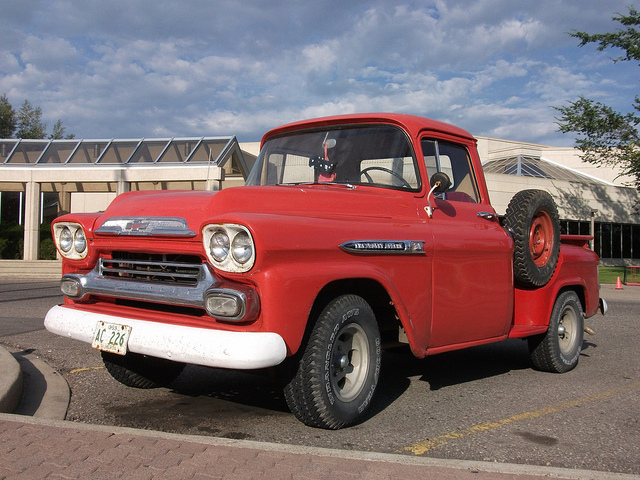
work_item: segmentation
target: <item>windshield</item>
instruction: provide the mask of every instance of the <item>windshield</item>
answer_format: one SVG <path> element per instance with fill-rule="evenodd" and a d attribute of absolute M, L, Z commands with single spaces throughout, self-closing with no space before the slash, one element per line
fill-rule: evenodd
<path fill-rule="evenodd" d="M 247 180 L 246 185 L 265 185 L 331 183 L 355 185 L 371 185 L 380 187 L 413 190 L 420 189 L 420 178 L 416 160 L 411 144 L 401 129 L 387 125 L 340 127 L 330 129 L 298 132 L 269 139 L 264 145 Z"/>

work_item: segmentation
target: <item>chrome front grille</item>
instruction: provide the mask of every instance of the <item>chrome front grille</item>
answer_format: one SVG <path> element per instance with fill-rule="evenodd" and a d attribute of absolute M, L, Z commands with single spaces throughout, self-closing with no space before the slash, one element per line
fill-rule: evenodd
<path fill-rule="evenodd" d="M 198 256 L 155 254 L 143 254 L 124 252 L 114 252 L 111 259 L 101 258 L 99 266 L 101 276 L 105 278 L 120 279 L 124 280 L 189 286 L 196 285 L 203 279 L 203 265 L 201 260 Z"/>

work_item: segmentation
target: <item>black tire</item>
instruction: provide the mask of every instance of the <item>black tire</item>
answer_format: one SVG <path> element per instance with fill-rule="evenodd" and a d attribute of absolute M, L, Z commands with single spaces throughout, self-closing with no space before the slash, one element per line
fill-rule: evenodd
<path fill-rule="evenodd" d="M 128 353 L 124 356 L 108 352 L 101 352 L 103 361 L 106 368 L 113 378 L 126 386 L 143 389 L 148 389 L 166 386 L 178 377 L 184 368 L 186 364 L 148 356 L 132 353 Z"/>
<path fill-rule="evenodd" d="M 379 330 L 374 313 L 366 301 L 356 295 L 344 295 L 330 302 L 320 315 L 312 330 L 293 373 L 284 389 L 285 397 L 290 409 L 299 420 L 309 426 L 328 429 L 338 429 L 355 423 L 370 405 L 378 382 L 381 363 L 381 343 Z"/>
<path fill-rule="evenodd" d="M 505 226 L 510 229 L 514 240 L 514 279 L 517 285 L 527 287 L 540 287 L 546 285 L 552 277 L 557 265 L 560 247 L 560 231 L 558 213 L 554 200 L 549 193 L 539 190 L 525 190 L 515 194 L 511 200 L 506 211 Z"/>
<path fill-rule="evenodd" d="M 547 332 L 543 335 L 529 338 L 528 340 L 531 359 L 535 368 L 542 371 L 557 373 L 564 373 L 573 369 L 578 363 L 583 341 L 584 321 L 584 315 L 581 303 L 576 293 L 572 291 L 567 291 L 558 296 L 553 308 Z"/>

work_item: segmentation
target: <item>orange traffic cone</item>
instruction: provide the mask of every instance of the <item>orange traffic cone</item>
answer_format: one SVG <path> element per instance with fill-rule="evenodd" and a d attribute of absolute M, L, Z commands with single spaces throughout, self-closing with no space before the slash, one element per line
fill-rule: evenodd
<path fill-rule="evenodd" d="M 617 277 L 616 288 L 618 290 L 622 290 L 622 286 L 621 282 L 620 277 Z"/>

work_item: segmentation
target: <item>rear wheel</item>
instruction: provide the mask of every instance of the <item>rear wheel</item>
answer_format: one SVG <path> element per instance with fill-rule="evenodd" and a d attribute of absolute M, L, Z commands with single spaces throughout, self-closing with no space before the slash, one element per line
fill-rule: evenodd
<path fill-rule="evenodd" d="M 572 291 L 566 291 L 557 297 L 551 316 L 548 329 L 544 335 L 533 337 L 528 340 L 531 358 L 535 368 L 539 370 L 555 373 L 563 373 L 575 368 L 578 362 L 583 342 L 584 316 L 581 303 L 576 293 Z"/>
<path fill-rule="evenodd" d="M 292 412 L 300 420 L 307 425 L 327 429 L 337 429 L 354 423 L 370 405 L 378 381 L 381 361 L 381 348 L 380 335 L 374 313 L 365 300 L 355 295 L 344 295 L 334 300 L 323 310 L 314 326 L 294 373 L 285 387 L 285 397 Z"/>
<path fill-rule="evenodd" d="M 102 357 L 105 367 L 112 377 L 121 383 L 128 386 L 143 389 L 148 389 L 166 386 L 178 377 L 184 368 L 186 364 L 129 352 L 125 356 L 102 351 Z"/>

